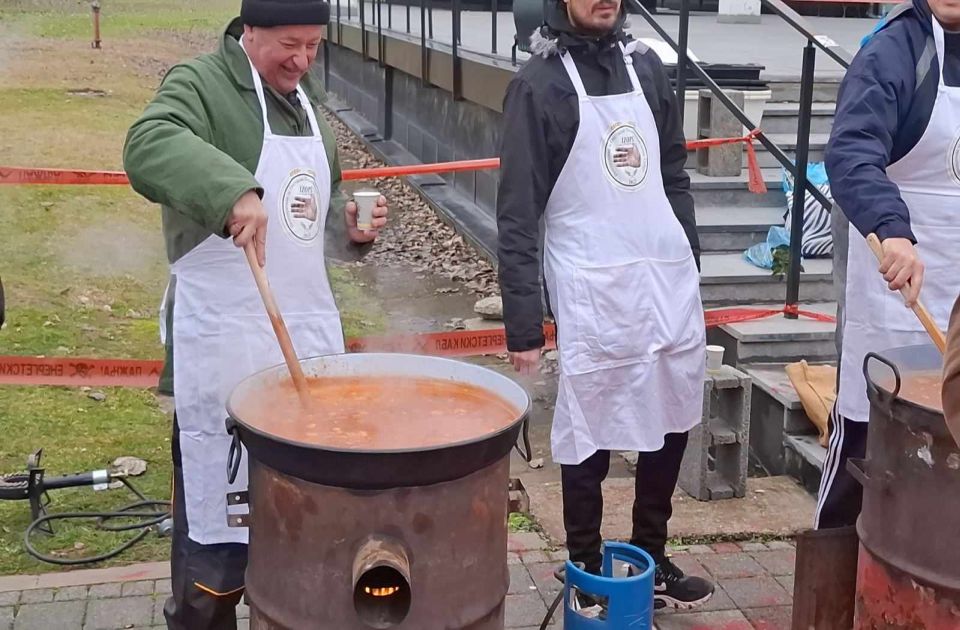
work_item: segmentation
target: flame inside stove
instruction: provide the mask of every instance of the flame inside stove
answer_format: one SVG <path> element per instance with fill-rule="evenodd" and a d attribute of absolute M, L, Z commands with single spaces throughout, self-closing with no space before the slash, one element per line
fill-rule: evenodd
<path fill-rule="evenodd" d="M 400 587 L 396 586 L 384 587 L 374 587 L 366 586 L 364 589 L 366 593 L 375 597 L 387 597 L 395 594 L 400 591 Z"/>

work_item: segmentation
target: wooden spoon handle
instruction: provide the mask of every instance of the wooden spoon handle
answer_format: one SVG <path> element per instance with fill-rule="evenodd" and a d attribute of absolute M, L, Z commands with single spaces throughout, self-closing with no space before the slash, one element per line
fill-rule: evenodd
<path fill-rule="evenodd" d="M 929 312 L 919 299 L 912 308 L 914 312 L 934 343 L 941 353 L 945 353 L 946 347 L 946 339 L 944 334 L 937 325 L 935 321 Z M 884 256 L 881 242 L 875 234 L 872 233 L 867 236 L 867 242 L 876 257 L 878 261 L 882 263 Z M 902 288 L 900 293 L 906 296 L 906 289 Z"/>
<path fill-rule="evenodd" d="M 305 406 L 309 405 L 309 395 L 305 376 L 293 347 L 292 341 L 273 296 L 265 271 L 259 264 L 254 246 L 251 241 L 244 249 L 257 286 L 275 333 L 301 402 Z"/>

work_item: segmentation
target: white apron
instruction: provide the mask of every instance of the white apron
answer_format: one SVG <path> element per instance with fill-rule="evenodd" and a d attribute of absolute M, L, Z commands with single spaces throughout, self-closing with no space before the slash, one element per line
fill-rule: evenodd
<path fill-rule="evenodd" d="M 175 400 L 183 462 L 185 504 L 190 538 L 200 544 L 247 543 L 247 529 L 227 527 L 226 493 L 247 489 L 247 470 L 243 465 L 234 484 L 227 484 L 226 461 L 230 440 L 225 430 L 225 403 L 236 384 L 251 374 L 284 361 L 244 253 L 229 240 L 212 235 L 171 266 L 176 279 L 173 322 Z M 265 190 L 263 205 L 268 215 L 266 272 L 296 350 L 300 358 L 345 351 L 341 323 L 326 272 L 324 257 L 324 226 L 331 194 L 330 169 L 314 110 L 302 89 L 298 87 L 298 96 L 309 117 L 313 136 L 293 137 L 274 135 L 270 129 L 262 81 L 251 63 L 251 70 L 263 117 L 264 130 L 263 145 L 255 177 Z M 297 196 L 310 199 L 304 217 L 295 217 L 291 204 Z"/>
<path fill-rule="evenodd" d="M 579 97 L 579 129 L 569 156 L 548 201 L 545 213 L 544 273 L 552 309 L 557 319 L 560 372 L 557 403 L 552 426 L 552 456 L 559 464 L 579 464 L 598 450 L 656 451 L 662 448 L 666 433 L 688 431 L 701 421 L 705 364 L 705 331 L 698 273 L 690 245 L 664 191 L 660 167 L 659 133 L 633 67 L 630 49 L 621 46 L 634 91 L 624 95 L 588 97 L 572 57 L 564 53 L 561 58 Z M 629 148 L 629 166 L 614 164 L 617 147 Z"/>
<path fill-rule="evenodd" d="M 941 66 L 938 93 L 928 126 L 918 144 L 904 157 L 886 169 L 887 176 L 898 185 L 901 195 L 909 210 L 911 227 L 918 242 L 917 251 L 926 268 L 920 297 L 941 329 L 946 330 L 952 306 L 960 293 L 960 88 L 946 87 Z M 869 405 L 863 373 L 863 362 L 867 351 L 879 352 L 896 347 L 932 343 L 912 310 L 906 308 L 900 291 L 891 291 L 878 270 L 878 263 L 859 231 L 850 229 L 846 297 L 838 397 L 839 414 L 854 421 L 865 422 L 869 421 Z M 944 60 L 944 32 L 938 21 L 932 18 L 938 60 Z"/>

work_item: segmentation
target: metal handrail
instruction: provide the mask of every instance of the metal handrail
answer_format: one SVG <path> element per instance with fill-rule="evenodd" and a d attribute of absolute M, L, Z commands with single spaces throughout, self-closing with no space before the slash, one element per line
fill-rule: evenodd
<path fill-rule="evenodd" d="M 828 36 L 816 33 L 812 24 L 787 5 L 781 0 L 761 0 L 761 4 L 765 5 L 776 13 L 810 42 L 825 53 L 844 68 L 848 69 L 853 59 L 853 55 Z"/>

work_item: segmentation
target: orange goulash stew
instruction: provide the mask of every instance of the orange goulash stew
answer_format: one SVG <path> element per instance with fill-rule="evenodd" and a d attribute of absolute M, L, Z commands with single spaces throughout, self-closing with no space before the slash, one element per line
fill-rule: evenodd
<path fill-rule="evenodd" d="M 943 412 L 942 397 L 942 373 L 938 370 L 927 370 L 906 373 L 902 375 L 901 388 L 899 394 L 899 398 L 939 411 Z M 884 388 L 892 392 L 895 382 L 891 379 L 883 383 Z"/>
<path fill-rule="evenodd" d="M 316 446 L 339 449 L 388 450 L 425 448 L 475 439 L 504 429 L 518 419 L 520 411 L 498 396 L 478 386 L 437 379 L 390 376 L 366 376 L 362 377 L 315 377 L 307 379 L 312 406 L 308 409 L 301 406 L 292 381 L 282 382 L 251 395 L 236 411 L 245 424 L 275 437 Z"/>

